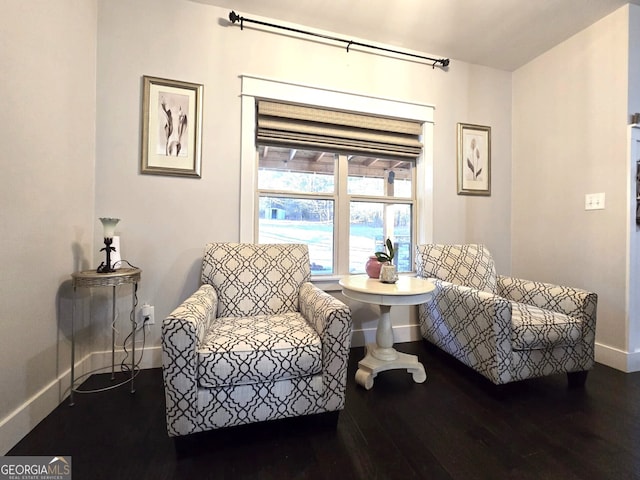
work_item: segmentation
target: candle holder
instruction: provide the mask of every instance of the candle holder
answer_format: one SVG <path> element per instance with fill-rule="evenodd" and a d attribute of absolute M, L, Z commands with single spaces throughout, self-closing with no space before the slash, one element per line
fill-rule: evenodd
<path fill-rule="evenodd" d="M 103 262 L 97 269 L 97 273 L 111 273 L 115 272 L 111 264 L 111 251 L 115 252 L 117 250 L 112 246 L 115 228 L 120 219 L 116 218 L 104 217 L 100 219 L 103 225 L 104 233 L 104 242 L 105 246 L 99 251 L 105 251 L 106 255 L 106 262 Z"/>

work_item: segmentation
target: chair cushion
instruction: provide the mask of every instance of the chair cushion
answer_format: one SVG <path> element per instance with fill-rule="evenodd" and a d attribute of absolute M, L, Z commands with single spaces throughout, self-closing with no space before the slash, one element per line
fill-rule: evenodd
<path fill-rule="evenodd" d="M 298 311 L 298 294 L 301 285 L 310 280 L 310 264 L 307 244 L 257 244 L 235 243 L 210 243 L 205 248 L 201 277 L 201 283 L 213 285 L 218 295 L 218 306 L 217 317 L 236 317 L 278 314 L 288 312 Z"/>
<path fill-rule="evenodd" d="M 512 307 L 512 344 L 513 350 L 537 350 L 577 344 L 582 336 L 582 324 L 578 318 L 511 301 Z"/>
<path fill-rule="evenodd" d="M 322 347 L 320 337 L 299 312 L 290 312 L 276 315 L 264 315 L 252 317 L 224 317 L 215 319 L 206 335 L 203 343 L 198 350 L 198 366 L 199 384 L 204 387 L 216 387 L 282 380 L 317 374 L 322 370 Z"/>

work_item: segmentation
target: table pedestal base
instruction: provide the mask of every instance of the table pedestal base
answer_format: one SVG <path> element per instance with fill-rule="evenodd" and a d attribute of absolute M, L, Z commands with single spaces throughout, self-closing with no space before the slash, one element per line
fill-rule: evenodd
<path fill-rule="evenodd" d="M 358 364 L 359 367 L 355 376 L 356 383 L 369 390 L 373 387 L 374 380 L 379 372 L 395 369 L 406 369 L 408 373 L 412 374 L 414 382 L 419 383 L 423 383 L 426 379 L 426 373 L 424 367 L 418 360 L 418 356 L 398 352 L 394 349 L 384 348 L 384 355 L 376 355 L 379 348 L 375 343 L 366 345 L 366 355 Z M 393 350 L 395 354 L 395 359 L 383 360 L 379 358 L 380 356 L 389 357 L 389 350 Z"/>

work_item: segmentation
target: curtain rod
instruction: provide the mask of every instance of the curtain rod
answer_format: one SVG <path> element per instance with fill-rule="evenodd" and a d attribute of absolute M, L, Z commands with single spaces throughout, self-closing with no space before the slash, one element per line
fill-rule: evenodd
<path fill-rule="evenodd" d="M 253 23 L 303 34 L 322 38 L 340 42 L 347 43 L 347 53 L 352 45 L 362 47 L 413 57 L 433 62 L 432 68 L 439 64 L 443 67 L 447 67 L 451 61 L 447 58 L 443 58 L 439 59 L 391 49 L 363 43 L 336 37 L 284 26 L 243 17 L 235 13 L 233 10 L 229 14 L 229 20 L 234 24 L 239 21 L 242 30 L 245 22 Z"/>

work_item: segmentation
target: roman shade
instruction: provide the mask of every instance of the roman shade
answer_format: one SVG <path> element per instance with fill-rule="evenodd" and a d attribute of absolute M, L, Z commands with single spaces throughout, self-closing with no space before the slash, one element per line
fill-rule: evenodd
<path fill-rule="evenodd" d="M 363 154 L 368 156 L 397 157 L 405 159 L 415 159 L 421 154 L 422 144 L 419 139 L 423 128 L 420 122 L 411 120 L 383 117 L 266 100 L 257 100 L 257 116 L 256 145 L 289 146 L 299 148 L 327 151 Z"/>

